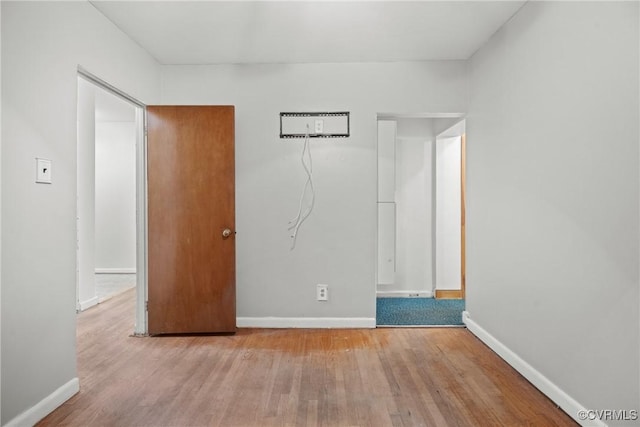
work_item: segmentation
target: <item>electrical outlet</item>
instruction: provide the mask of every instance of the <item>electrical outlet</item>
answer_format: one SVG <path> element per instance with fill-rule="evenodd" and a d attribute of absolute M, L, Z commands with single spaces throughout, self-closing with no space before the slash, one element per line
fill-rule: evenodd
<path fill-rule="evenodd" d="M 328 285 L 324 284 L 318 284 L 317 287 L 317 300 L 320 301 L 328 301 Z"/>
<path fill-rule="evenodd" d="M 323 127 L 324 121 L 320 119 L 316 119 L 315 122 L 315 132 L 316 134 L 320 134 L 323 133 Z"/>

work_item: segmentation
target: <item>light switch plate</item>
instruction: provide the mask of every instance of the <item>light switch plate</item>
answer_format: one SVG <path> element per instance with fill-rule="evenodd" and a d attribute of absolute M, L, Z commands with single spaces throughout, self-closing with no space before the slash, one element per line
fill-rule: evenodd
<path fill-rule="evenodd" d="M 51 160 L 48 159 L 36 158 L 36 183 L 43 183 L 52 184 L 52 174 L 51 170 L 52 164 Z"/>

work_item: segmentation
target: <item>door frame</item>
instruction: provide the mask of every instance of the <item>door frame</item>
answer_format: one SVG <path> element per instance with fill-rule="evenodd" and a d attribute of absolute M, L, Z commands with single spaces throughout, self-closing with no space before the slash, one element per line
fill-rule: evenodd
<path fill-rule="evenodd" d="M 434 290 L 434 297 L 437 299 L 465 299 L 466 295 L 466 133 L 462 133 L 460 137 L 460 206 L 461 210 L 460 214 L 460 249 L 461 263 L 460 267 L 461 279 L 461 286 L 460 290 Z"/>
<path fill-rule="evenodd" d="M 135 121 L 136 125 L 136 302 L 134 335 L 139 336 L 147 335 L 147 314 L 146 309 L 147 291 L 147 163 L 146 118 L 146 104 L 131 96 L 86 70 L 82 66 L 78 66 L 77 71 L 78 75 L 98 87 L 128 102 L 134 106 L 136 111 Z"/>

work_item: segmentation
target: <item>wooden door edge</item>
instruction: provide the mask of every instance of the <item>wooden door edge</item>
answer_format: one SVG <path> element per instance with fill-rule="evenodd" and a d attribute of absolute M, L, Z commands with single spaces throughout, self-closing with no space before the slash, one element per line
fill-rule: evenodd
<path fill-rule="evenodd" d="M 436 290 L 435 293 L 435 298 L 438 299 L 463 299 L 464 297 L 464 292 L 461 288 L 461 290 Z"/>

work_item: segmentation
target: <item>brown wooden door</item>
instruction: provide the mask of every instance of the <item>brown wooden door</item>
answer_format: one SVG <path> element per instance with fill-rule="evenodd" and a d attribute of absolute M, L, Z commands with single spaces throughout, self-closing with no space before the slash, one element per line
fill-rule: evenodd
<path fill-rule="evenodd" d="M 234 106 L 148 106 L 147 111 L 148 143 L 148 332 L 152 334 L 235 332 L 236 322 L 235 279 L 235 212 Z"/>

